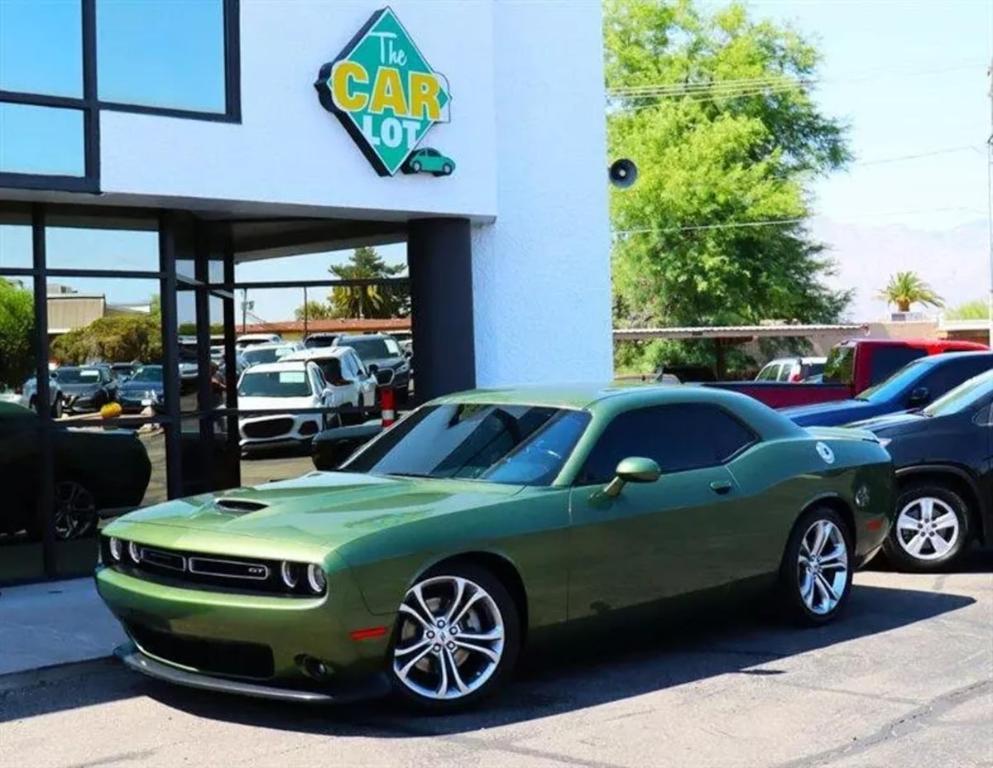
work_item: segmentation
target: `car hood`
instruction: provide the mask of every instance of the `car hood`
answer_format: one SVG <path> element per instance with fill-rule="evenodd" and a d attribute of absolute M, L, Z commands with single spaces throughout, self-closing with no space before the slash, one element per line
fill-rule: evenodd
<path fill-rule="evenodd" d="M 363 359 L 363 363 L 367 367 L 374 365 L 381 369 L 395 369 L 400 367 L 406 362 L 406 358 L 398 357 L 387 357 L 383 358 L 379 358 Z"/>
<path fill-rule="evenodd" d="M 778 411 L 800 425 L 805 426 L 819 425 L 828 426 L 838 426 L 877 415 L 882 409 L 867 401 L 852 399 L 838 401 L 833 401 L 805 406 L 785 408 Z"/>
<path fill-rule="evenodd" d="M 82 395 L 93 394 L 101 388 L 99 383 L 76 383 L 68 384 L 59 382 L 59 387 L 62 392 L 69 395 Z"/>
<path fill-rule="evenodd" d="M 127 393 L 153 391 L 161 394 L 164 390 L 164 386 L 161 382 L 130 381 L 122 383 L 119 387 L 120 393 Z"/>
<path fill-rule="evenodd" d="M 284 412 L 293 409 L 318 407 L 314 397 L 307 396 L 305 397 L 239 397 L 238 402 L 239 409 L 244 411 L 259 410 L 268 410 Z"/>
<path fill-rule="evenodd" d="M 127 528 L 151 526 L 173 529 L 176 535 L 169 537 L 168 545 L 197 549 L 219 548 L 231 552 L 238 539 L 258 539 L 327 550 L 378 531 L 430 517 L 497 502 L 520 491 L 522 487 L 463 480 L 398 478 L 339 472 L 312 472 L 299 478 L 168 502 L 131 513 L 106 528 L 107 534 L 127 537 Z M 163 536 L 155 536 L 156 541 L 164 546 Z"/>

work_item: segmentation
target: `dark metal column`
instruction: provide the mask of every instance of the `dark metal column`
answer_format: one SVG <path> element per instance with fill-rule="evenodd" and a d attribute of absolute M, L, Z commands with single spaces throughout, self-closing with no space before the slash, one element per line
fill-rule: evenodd
<path fill-rule="evenodd" d="M 48 318 L 47 301 L 45 213 L 43 204 L 35 204 L 32 208 L 32 249 L 33 255 L 34 331 L 36 342 L 36 402 L 40 461 L 38 503 L 36 513 L 42 524 L 42 549 L 45 574 L 50 578 L 55 577 L 57 569 L 55 546 L 54 515 L 55 461 L 50 403 Z"/>
<path fill-rule="evenodd" d="M 418 402 L 475 386 L 475 358 L 471 250 L 471 225 L 467 219 L 453 218 L 418 219 L 409 225 L 408 258 L 410 281 L 416 398 Z"/>
<path fill-rule="evenodd" d="M 183 487 L 182 476 L 179 361 L 178 350 L 176 255 L 176 217 L 171 214 L 161 214 L 159 223 L 160 270 L 166 275 L 161 281 L 160 298 L 163 347 L 163 378 L 165 409 L 167 420 L 165 440 L 167 472 L 167 494 L 170 499 L 181 496 Z"/>

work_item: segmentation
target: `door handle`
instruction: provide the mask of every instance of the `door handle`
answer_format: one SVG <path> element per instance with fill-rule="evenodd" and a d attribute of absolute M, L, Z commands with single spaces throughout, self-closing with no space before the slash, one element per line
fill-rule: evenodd
<path fill-rule="evenodd" d="M 724 480 L 720 481 L 715 481 L 710 483 L 711 490 L 720 495 L 726 495 L 732 490 L 733 486 L 732 482 L 728 480 Z"/>

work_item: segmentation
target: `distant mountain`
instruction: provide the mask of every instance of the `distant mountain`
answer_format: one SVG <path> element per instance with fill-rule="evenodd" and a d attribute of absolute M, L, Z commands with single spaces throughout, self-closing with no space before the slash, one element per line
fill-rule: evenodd
<path fill-rule="evenodd" d="M 874 321 L 888 315 L 885 302 L 876 298 L 876 293 L 886 285 L 890 275 L 897 271 L 915 271 L 943 297 L 949 307 L 988 296 L 990 280 L 988 229 L 986 221 L 978 220 L 940 231 L 917 230 L 901 225 L 873 226 L 838 222 L 819 217 L 812 220 L 811 230 L 815 238 L 828 245 L 828 252 L 835 260 L 838 273 L 828 281 L 833 288 L 854 287 L 856 291 L 846 319 L 858 321 Z"/>

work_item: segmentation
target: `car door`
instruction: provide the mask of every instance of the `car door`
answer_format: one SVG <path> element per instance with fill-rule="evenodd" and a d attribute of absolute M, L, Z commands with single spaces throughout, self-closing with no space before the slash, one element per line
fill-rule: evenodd
<path fill-rule="evenodd" d="M 367 371 L 356 353 L 350 352 L 349 356 L 357 373 L 356 378 L 358 382 L 359 392 L 360 404 L 366 407 L 372 407 L 375 405 L 376 383 L 375 377 Z"/>
<path fill-rule="evenodd" d="M 600 435 L 577 478 L 570 497 L 571 530 L 570 618 L 580 618 L 653 602 L 682 594 L 724 586 L 739 577 L 739 563 L 727 554 L 735 548 L 734 538 L 748 522 L 749 507 L 726 463 L 759 441 L 756 433 L 724 409 L 709 404 L 689 403 L 641 408 L 617 415 Z M 664 473 L 656 483 L 627 483 L 615 498 L 602 492 L 620 460 L 634 456 L 653 458 Z"/>

